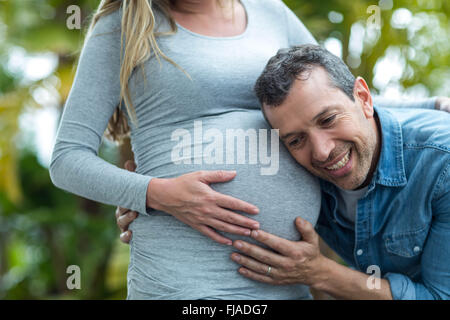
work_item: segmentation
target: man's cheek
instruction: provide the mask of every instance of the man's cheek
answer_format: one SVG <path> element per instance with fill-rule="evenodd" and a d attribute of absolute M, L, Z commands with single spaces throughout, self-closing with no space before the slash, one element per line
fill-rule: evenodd
<path fill-rule="evenodd" d="M 295 153 L 296 152 L 291 152 L 292 157 L 293 156 L 297 163 L 298 163 L 309 170 L 310 167 L 311 169 L 311 165 L 309 161 L 306 161 L 306 159 L 300 155 Z"/>

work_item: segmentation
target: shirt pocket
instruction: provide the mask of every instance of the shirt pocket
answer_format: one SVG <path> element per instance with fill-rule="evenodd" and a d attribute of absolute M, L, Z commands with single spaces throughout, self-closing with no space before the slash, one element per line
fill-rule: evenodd
<path fill-rule="evenodd" d="M 406 232 L 395 232 L 384 236 L 384 243 L 388 258 L 396 270 L 392 271 L 406 275 L 412 278 L 416 277 L 420 274 L 421 268 L 420 262 L 423 249 L 425 245 L 429 230 L 428 225 L 420 229 Z"/>

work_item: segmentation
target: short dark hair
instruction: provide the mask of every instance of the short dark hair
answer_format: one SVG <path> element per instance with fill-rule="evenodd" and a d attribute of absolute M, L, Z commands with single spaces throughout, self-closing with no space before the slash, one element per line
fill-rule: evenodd
<path fill-rule="evenodd" d="M 291 87 L 296 79 L 303 80 L 307 80 L 314 67 L 323 67 L 329 76 L 331 86 L 335 87 L 341 90 L 354 102 L 353 91 L 355 78 L 348 68 L 346 64 L 339 58 L 320 46 L 310 44 L 306 44 L 278 50 L 276 55 L 269 60 L 264 70 L 257 80 L 254 89 L 259 100 L 262 106 L 265 105 L 275 107 L 283 103 L 287 96 Z"/>

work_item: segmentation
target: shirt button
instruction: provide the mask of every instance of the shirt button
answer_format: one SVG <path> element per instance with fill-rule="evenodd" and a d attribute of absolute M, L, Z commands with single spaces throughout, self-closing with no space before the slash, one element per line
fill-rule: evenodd
<path fill-rule="evenodd" d="M 359 256 L 363 254 L 363 250 L 362 249 L 358 249 L 360 250 L 357 250 L 356 254 Z"/>
<path fill-rule="evenodd" d="M 421 251 L 420 247 L 419 246 L 415 246 L 413 249 L 414 252 L 417 253 Z"/>

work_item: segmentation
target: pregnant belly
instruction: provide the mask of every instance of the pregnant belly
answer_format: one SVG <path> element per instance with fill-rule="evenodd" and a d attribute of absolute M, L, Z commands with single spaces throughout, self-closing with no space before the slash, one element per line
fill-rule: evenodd
<path fill-rule="evenodd" d="M 318 181 L 304 169 L 292 158 L 283 145 L 278 144 L 278 135 L 275 142 L 268 126 L 259 112 L 237 112 L 214 118 L 202 119 L 202 139 L 195 139 L 194 124 L 185 126 L 174 135 L 176 128 L 163 132 L 160 137 L 170 147 L 153 154 L 148 162 L 144 150 L 136 154 L 138 161 L 138 170 L 142 173 L 158 177 L 172 177 L 199 170 L 236 170 L 237 176 L 229 182 L 210 184 L 215 191 L 241 199 L 257 206 L 261 211 L 256 215 L 245 215 L 259 222 L 261 229 L 290 240 L 298 240 L 300 236 L 294 225 L 294 220 L 298 215 L 315 224 L 318 217 L 320 206 L 320 191 Z M 241 287 L 246 285 L 255 289 L 255 284 L 236 274 L 237 266 L 233 264 L 229 258 L 232 248 L 218 244 L 195 230 L 165 213 L 156 211 L 149 215 L 141 214 L 132 225 L 136 261 L 134 266 L 144 274 L 150 269 L 154 281 L 169 291 L 182 287 L 197 286 L 208 282 L 212 287 L 221 286 Z M 254 137 L 248 138 L 245 146 L 238 146 L 237 137 L 233 147 L 227 135 L 230 129 L 240 129 L 248 135 L 256 134 L 256 143 Z M 189 131 L 190 137 L 185 137 L 184 150 L 173 151 L 175 146 L 180 145 L 181 138 L 170 139 L 181 136 Z M 225 234 L 230 239 L 242 239 L 253 242 L 250 238 Z M 222 138 L 223 154 L 219 147 L 212 144 Z M 284 299 L 294 298 L 281 293 Z M 227 285 L 222 282 L 221 277 L 226 277 Z M 221 163 L 210 159 L 225 159 Z M 273 292 L 275 287 L 271 286 L 267 290 Z M 153 148 L 159 144 L 153 140 Z M 234 152 L 234 160 L 228 155 Z M 268 296 L 264 295 L 252 298 L 263 298 Z"/>
<path fill-rule="evenodd" d="M 158 138 L 140 138 L 143 145 L 148 146 L 135 149 L 139 173 L 157 177 L 175 177 L 190 172 L 202 170 L 234 170 L 238 173 L 233 180 L 223 183 L 210 184 L 214 190 L 243 200 L 258 206 L 260 213 L 252 217 L 260 222 L 261 228 L 285 238 L 294 239 L 299 238 L 293 223 L 295 216 L 302 216 L 314 224 L 317 218 L 320 204 L 319 186 L 317 180 L 295 161 L 280 142 L 276 132 L 270 128 L 259 110 L 246 110 L 241 112 L 232 112 L 213 117 L 204 118 L 170 127 L 166 126 L 158 130 Z"/>

